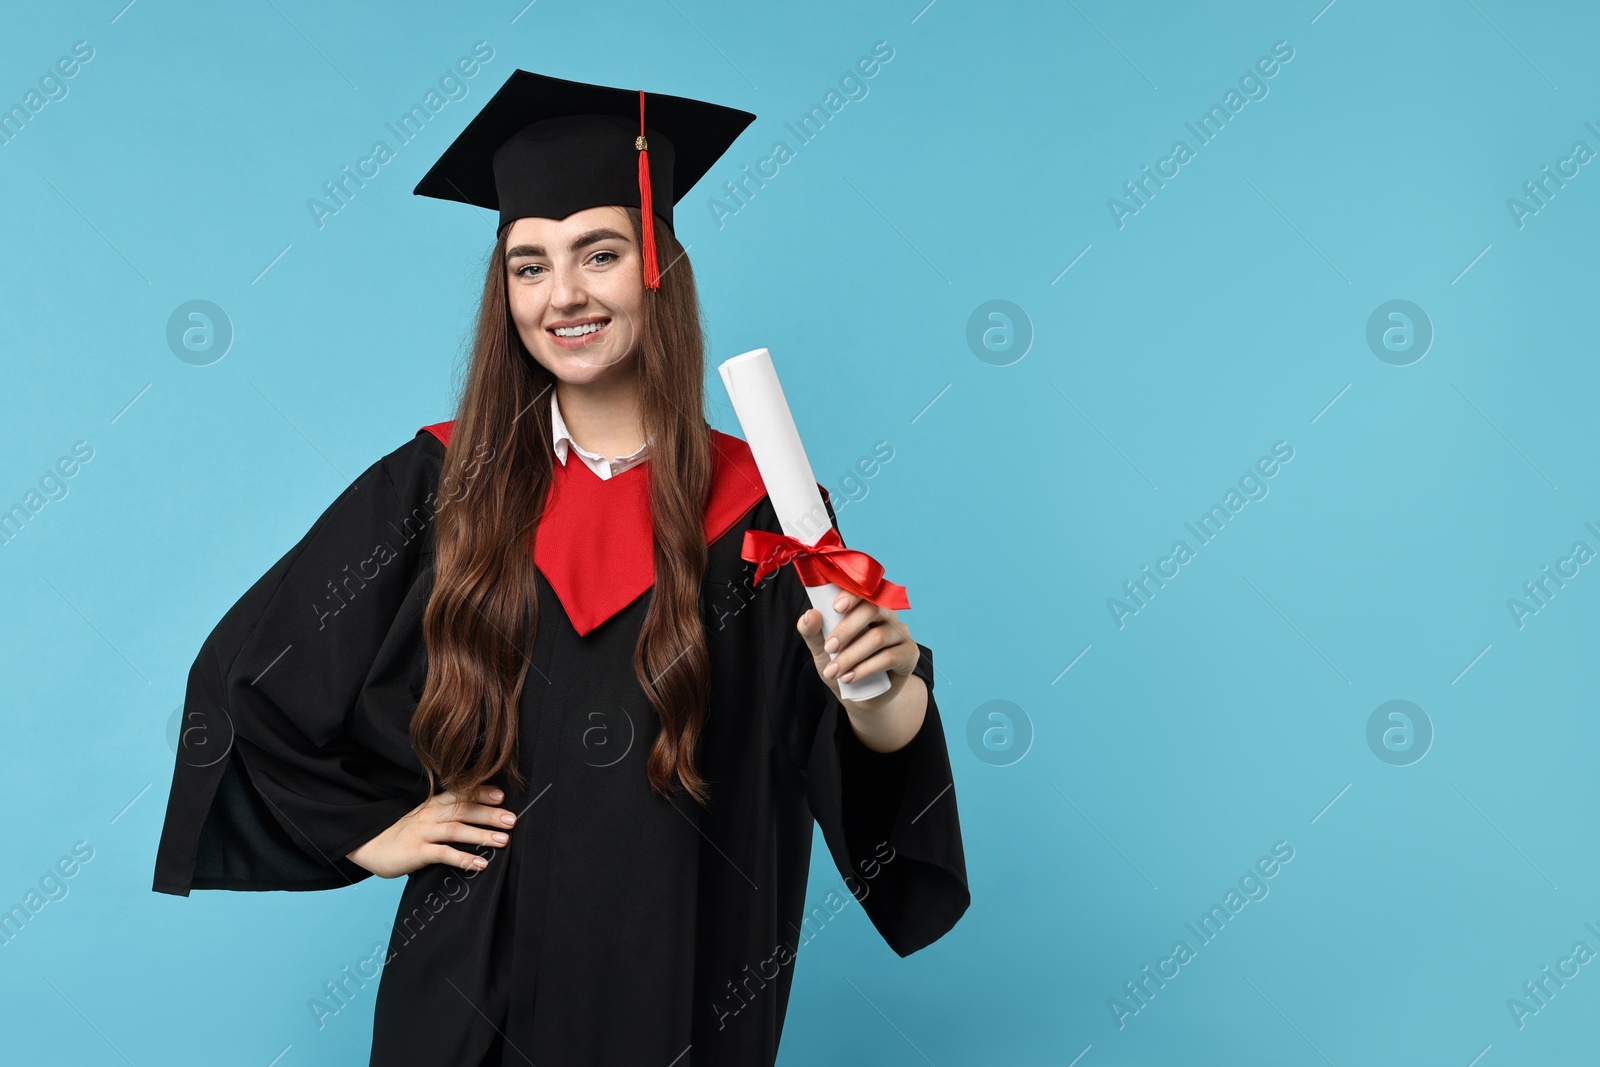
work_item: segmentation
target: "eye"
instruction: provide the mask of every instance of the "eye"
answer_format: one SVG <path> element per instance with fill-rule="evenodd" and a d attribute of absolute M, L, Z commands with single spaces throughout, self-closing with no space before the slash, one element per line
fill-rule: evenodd
<path fill-rule="evenodd" d="M 610 251 L 599 251 L 592 257 L 591 261 L 603 266 L 620 258 L 617 253 Z M 611 257 L 602 261 L 600 257 Z"/>
<path fill-rule="evenodd" d="M 515 275 L 527 277 L 533 277 L 525 272 L 535 269 L 542 270 L 543 268 L 537 264 L 527 264 L 514 270 Z"/>

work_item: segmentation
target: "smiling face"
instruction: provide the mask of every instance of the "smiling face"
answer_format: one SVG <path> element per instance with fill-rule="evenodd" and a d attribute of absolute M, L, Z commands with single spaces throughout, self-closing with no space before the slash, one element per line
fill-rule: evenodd
<path fill-rule="evenodd" d="M 584 384 L 629 370 L 642 323 L 644 292 L 641 255 L 627 214 L 620 207 L 602 206 L 578 211 L 561 220 L 527 216 L 513 221 L 506 242 L 507 295 L 511 316 L 525 347 L 538 362 L 565 384 Z"/>

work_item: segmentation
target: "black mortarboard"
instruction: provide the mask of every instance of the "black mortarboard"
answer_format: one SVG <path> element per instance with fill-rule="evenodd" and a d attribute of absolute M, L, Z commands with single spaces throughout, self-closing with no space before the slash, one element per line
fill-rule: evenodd
<path fill-rule="evenodd" d="M 499 210 L 499 228 L 518 218 L 534 216 L 558 219 L 594 206 L 611 205 L 638 207 L 642 212 L 644 275 L 647 288 L 659 288 L 652 215 L 659 214 L 671 228 L 673 206 L 717 161 L 756 116 L 749 112 L 677 96 L 649 94 L 647 124 L 645 91 L 633 91 L 554 78 L 516 69 L 416 186 L 414 193 Z"/>

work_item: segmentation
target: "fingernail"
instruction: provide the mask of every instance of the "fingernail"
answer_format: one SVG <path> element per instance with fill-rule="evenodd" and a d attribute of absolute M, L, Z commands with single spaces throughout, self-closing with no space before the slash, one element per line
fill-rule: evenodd
<path fill-rule="evenodd" d="M 510 826 L 514 825 L 516 817 L 511 813 L 502 814 L 501 820 L 504 825 Z"/>
<path fill-rule="evenodd" d="M 837 670 L 836 665 L 831 663 L 825 667 L 823 672 L 825 677 L 832 678 Z"/>
<path fill-rule="evenodd" d="M 831 652 L 837 651 L 839 647 L 839 643 L 838 639 L 834 637 L 830 637 L 825 643 L 825 650 Z"/>
<path fill-rule="evenodd" d="M 836 611 L 843 611 L 846 602 L 844 596 L 839 596 L 834 602 L 833 606 Z"/>
<path fill-rule="evenodd" d="M 505 844 L 509 839 L 507 834 L 498 832 L 496 832 L 491 835 L 494 842 L 498 844 Z"/>
<path fill-rule="evenodd" d="M 841 681 L 844 682 L 849 682 L 853 680 L 855 676 L 855 672 L 851 671 L 842 676 Z"/>
<path fill-rule="evenodd" d="M 490 795 L 492 801 L 497 802 L 501 801 L 504 797 L 502 790 L 494 789 Z"/>
<path fill-rule="evenodd" d="M 471 866 L 477 869 L 483 869 L 487 864 L 487 860 L 480 857 L 473 860 Z"/>

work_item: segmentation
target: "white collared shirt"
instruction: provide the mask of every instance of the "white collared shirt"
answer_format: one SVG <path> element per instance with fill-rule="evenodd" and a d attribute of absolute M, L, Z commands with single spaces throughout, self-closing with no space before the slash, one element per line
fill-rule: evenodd
<path fill-rule="evenodd" d="M 565 465 L 569 448 L 575 451 L 598 477 L 605 480 L 634 466 L 646 459 L 645 453 L 649 442 L 630 455 L 613 460 L 584 449 L 572 438 L 562 417 L 554 390 L 552 389 L 551 417 L 553 436 L 553 447 L 558 460 Z"/>

